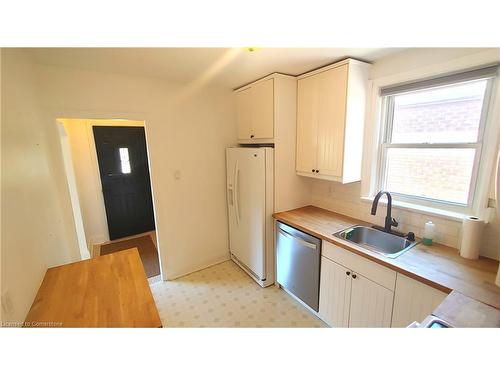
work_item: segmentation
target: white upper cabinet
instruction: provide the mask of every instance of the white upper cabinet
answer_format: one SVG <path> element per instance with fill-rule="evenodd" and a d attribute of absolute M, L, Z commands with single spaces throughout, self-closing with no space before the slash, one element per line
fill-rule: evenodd
<path fill-rule="evenodd" d="M 317 109 L 318 95 L 318 89 L 317 91 L 318 81 L 317 76 L 312 76 L 305 79 L 299 80 L 297 84 L 297 100 L 300 105 L 297 109 L 297 123 L 301 125 L 297 127 L 297 150 L 296 165 L 297 171 L 314 173 L 316 168 L 317 158 L 316 154 L 318 139 L 317 133 L 318 113 Z"/>
<path fill-rule="evenodd" d="M 241 89 L 235 92 L 236 100 L 238 139 L 240 143 L 263 143 L 272 142 L 274 135 L 274 78 L 260 80 Z"/>
<path fill-rule="evenodd" d="M 309 180 L 296 174 L 295 162 L 296 158 L 296 127 L 297 81 L 296 77 L 279 73 L 274 73 L 233 91 L 236 113 L 238 144 L 274 144 L 274 208 L 276 212 L 289 210 L 309 204 L 310 196 Z"/>
<path fill-rule="evenodd" d="M 245 137 L 249 137 L 251 130 L 251 117 L 252 113 L 251 92 L 249 88 L 243 90 L 236 93 L 236 104 L 237 120 L 238 138 L 241 139 Z"/>
<path fill-rule="evenodd" d="M 350 59 L 340 62 L 303 75 L 298 77 L 297 92 L 297 147 L 296 170 L 299 175 L 325 179 L 347 183 L 360 180 L 363 140 L 365 107 L 369 64 Z"/>

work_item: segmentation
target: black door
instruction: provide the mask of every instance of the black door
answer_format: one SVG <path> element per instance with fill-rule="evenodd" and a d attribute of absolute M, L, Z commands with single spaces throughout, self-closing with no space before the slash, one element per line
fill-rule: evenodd
<path fill-rule="evenodd" d="M 155 229 L 148 163 L 144 127 L 93 126 L 93 130 L 103 191 L 109 234 L 111 240 L 150 231 Z"/>

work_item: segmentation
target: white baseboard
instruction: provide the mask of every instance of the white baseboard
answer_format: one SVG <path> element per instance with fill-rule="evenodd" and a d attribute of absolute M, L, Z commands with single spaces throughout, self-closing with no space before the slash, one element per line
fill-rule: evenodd
<path fill-rule="evenodd" d="M 209 262 L 201 264 L 189 269 L 187 269 L 177 273 L 171 277 L 165 278 L 162 279 L 165 281 L 169 281 L 177 279 L 195 272 L 200 271 L 207 268 L 224 262 L 230 260 L 230 259 L 229 251 L 226 255 L 216 258 L 213 260 Z M 162 274 L 164 274 L 163 271 Z"/>
<path fill-rule="evenodd" d="M 244 265 L 240 263 L 240 262 L 235 256 L 231 254 L 231 260 L 234 262 L 258 284 L 262 287 L 264 288 L 274 284 L 274 279 L 270 280 L 265 280 L 263 281 L 259 279 L 254 275 L 250 272 L 248 270 Z"/>

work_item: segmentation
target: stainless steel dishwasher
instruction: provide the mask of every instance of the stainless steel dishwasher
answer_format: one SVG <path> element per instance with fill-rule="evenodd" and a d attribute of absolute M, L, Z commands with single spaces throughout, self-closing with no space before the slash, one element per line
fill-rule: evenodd
<path fill-rule="evenodd" d="M 276 246 L 277 268 L 277 281 L 282 287 L 305 303 L 314 310 L 318 312 L 319 306 L 320 261 L 321 251 L 321 240 L 280 222 L 276 222 Z"/>

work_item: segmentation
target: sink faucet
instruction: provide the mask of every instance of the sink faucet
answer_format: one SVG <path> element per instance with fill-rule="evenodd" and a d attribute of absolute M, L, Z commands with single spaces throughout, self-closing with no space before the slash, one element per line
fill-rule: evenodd
<path fill-rule="evenodd" d="M 377 207 L 380 197 L 385 194 L 387 195 L 387 214 L 385 219 L 385 223 L 384 230 L 386 232 L 392 233 L 391 227 L 396 227 L 398 226 L 398 222 L 391 216 L 392 206 L 392 197 L 390 193 L 382 190 L 378 192 L 374 198 L 371 210 L 371 215 L 376 215 Z"/>

